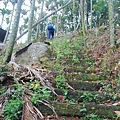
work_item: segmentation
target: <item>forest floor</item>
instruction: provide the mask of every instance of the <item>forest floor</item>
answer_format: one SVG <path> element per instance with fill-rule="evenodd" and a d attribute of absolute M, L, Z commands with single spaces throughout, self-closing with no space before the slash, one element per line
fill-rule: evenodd
<path fill-rule="evenodd" d="M 109 29 L 105 27 L 101 27 L 98 29 L 89 30 L 86 36 L 82 36 L 82 33 L 72 34 L 67 35 L 69 36 L 61 36 L 60 38 L 56 38 L 50 41 L 51 43 L 50 49 L 51 51 L 48 57 L 48 59 L 40 60 L 40 64 L 36 65 L 27 66 L 23 64 L 10 63 L 6 66 L 1 64 L 0 73 L 0 120 L 6 118 L 9 120 L 29 120 L 47 120 L 57 120 L 55 119 L 64 120 L 119 120 L 120 114 L 120 77 L 120 48 L 119 44 L 120 36 L 120 28 L 116 28 L 117 49 L 110 49 L 109 34 Z"/>

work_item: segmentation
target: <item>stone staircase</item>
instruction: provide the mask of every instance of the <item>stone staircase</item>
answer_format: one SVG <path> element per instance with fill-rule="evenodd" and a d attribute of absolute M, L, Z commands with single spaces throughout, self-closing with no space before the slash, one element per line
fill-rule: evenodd
<path fill-rule="evenodd" d="M 61 100 L 58 98 L 54 98 L 54 100 L 50 103 L 54 106 L 55 110 L 59 116 L 78 116 L 80 118 L 88 114 L 95 114 L 99 116 L 103 119 L 109 118 L 106 120 L 114 120 L 115 118 L 115 111 L 119 111 L 120 110 L 120 106 L 119 105 L 117 106 L 118 101 L 119 103 L 120 97 L 117 93 L 117 86 L 113 84 L 107 73 L 104 70 L 100 69 L 95 69 L 95 61 L 89 59 L 82 51 L 78 50 L 80 52 L 77 52 L 76 57 L 77 58 L 73 59 L 73 54 L 71 54 L 68 58 L 67 56 L 64 60 L 62 59 L 56 62 L 55 55 L 51 55 L 50 60 L 45 62 L 44 64 L 50 69 L 51 69 L 53 73 L 52 73 L 54 77 L 63 76 L 61 77 L 66 78 L 62 81 L 60 81 L 60 77 L 58 82 L 62 82 L 61 90 L 59 85 L 57 88 L 56 85 L 54 85 L 56 93 L 60 96 L 63 96 L 65 97 L 65 101 L 62 97 Z M 51 111 L 48 107 L 42 106 L 41 105 L 40 110 L 48 114 L 52 114 L 52 109 Z M 67 84 L 70 87 L 66 87 Z M 94 119 L 97 120 L 99 119 Z"/>

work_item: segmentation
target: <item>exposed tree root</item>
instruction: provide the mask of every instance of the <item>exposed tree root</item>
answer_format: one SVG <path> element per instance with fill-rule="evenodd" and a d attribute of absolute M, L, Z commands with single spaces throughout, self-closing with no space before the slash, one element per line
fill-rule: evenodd
<path fill-rule="evenodd" d="M 45 120 L 45 118 L 40 111 L 40 110 L 37 109 L 31 102 L 31 98 L 33 97 L 34 93 L 33 93 L 28 89 L 29 87 L 26 83 L 26 81 L 29 81 L 31 79 L 36 79 L 40 82 L 41 86 L 39 87 L 45 87 L 50 90 L 57 96 L 58 96 L 54 90 L 54 89 L 51 84 L 50 82 L 51 82 L 49 78 L 50 76 L 50 71 L 39 68 L 34 66 L 35 67 L 31 66 L 32 67 L 28 66 L 25 66 L 16 64 L 16 63 L 11 61 L 9 64 L 11 69 L 11 74 L 7 75 L 13 79 L 14 83 L 18 84 L 21 83 L 22 83 L 24 91 L 24 94 L 22 98 L 23 100 L 23 105 L 22 120 L 28 120 L 29 117 L 29 120 Z M 11 95 L 12 95 L 11 89 L 9 87 L 8 90 L 0 96 L 0 117 L 2 113 L 2 111 L 4 108 L 6 102 L 4 101 L 9 98 L 6 96 Z M 58 118 L 57 114 L 54 109 L 54 108 L 48 101 L 38 100 L 35 102 L 39 102 L 50 108 L 54 112 L 56 120 Z"/>

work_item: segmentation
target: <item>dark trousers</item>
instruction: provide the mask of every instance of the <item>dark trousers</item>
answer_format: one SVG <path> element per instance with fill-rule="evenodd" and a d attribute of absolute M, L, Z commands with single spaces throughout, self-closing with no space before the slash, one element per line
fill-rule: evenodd
<path fill-rule="evenodd" d="M 51 35 L 53 39 L 54 37 L 54 30 L 48 30 L 48 39 L 52 38 L 51 37 Z"/>

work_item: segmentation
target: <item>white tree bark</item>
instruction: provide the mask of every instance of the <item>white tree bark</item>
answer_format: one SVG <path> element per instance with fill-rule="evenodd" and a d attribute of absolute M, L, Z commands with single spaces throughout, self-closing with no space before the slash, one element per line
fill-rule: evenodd
<path fill-rule="evenodd" d="M 85 26 L 85 31 L 87 31 L 87 25 L 88 27 L 87 20 L 87 2 L 88 1 L 84 0 L 84 14 Z"/>
<path fill-rule="evenodd" d="M 17 33 L 18 29 L 19 22 L 20 16 L 21 8 L 23 1 L 24 0 L 18 0 L 17 3 L 16 11 L 13 24 L 12 26 L 12 30 L 10 38 L 6 51 L 5 56 L 3 60 L 3 63 L 8 63 L 11 59 L 11 57 L 14 45 Z"/>
<path fill-rule="evenodd" d="M 15 8 L 15 4 L 13 4 L 13 7 L 11 16 L 9 26 L 7 30 L 7 32 L 4 39 L 4 43 L 6 43 L 9 33 L 11 25 L 14 12 Z"/>
<path fill-rule="evenodd" d="M 28 26 L 28 36 L 27 41 L 30 42 L 31 42 L 32 30 L 33 20 L 34 16 L 35 4 L 35 0 L 32 0 L 31 8 L 29 17 Z"/>
<path fill-rule="evenodd" d="M 110 35 L 110 46 L 112 49 L 115 45 L 115 34 L 114 21 L 114 13 L 113 4 L 113 0 L 108 0 L 108 9 L 109 17 L 109 21 Z"/>
<path fill-rule="evenodd" d="M 90 1 L 91 3 L 91 8 L 90 12 L 91 10 L 90 17 L 91 17 L 90 22 L 90 29 L 92 29 L 92 0 Z"/>
<path fill-rule="evenodd" d="M 82 22 L 81 26 L 82 24 L 82 30 L 84 36 L 85 34 L 85 28 L 84 15 L 84 11 L 83 7 L 84 3 L 83 5 L 83 0 L 81 0 L 80 5 L 81 17 L 81 24 Z"/>
<path fill-rule="evenodd" d="M 41 19 L 43 14 L 41 13 L 43 13 L 44 1 L 44 0 L 42 2 L 41 9 L 39 15 L 39 19 Z M 39 37 L 40 29 L 40 27 L 38 23 L 37 28 L 36 39 Z"/>
<path fill-rule="evenodd" d="M 0 26 L 2 27 L 4 19 L 5 14 L 3 14 Z M 6 1 L 5 2 L 5 9 L 4 7 L 5 11 L 8 3 L 8 0 Z"/>
<path fill-rule="evenodd" d="M 76 32 L 76 26 L 75 13 L 75 0 L 73 0 L 73 20 L 74 28 L 74 32 Z"/>

